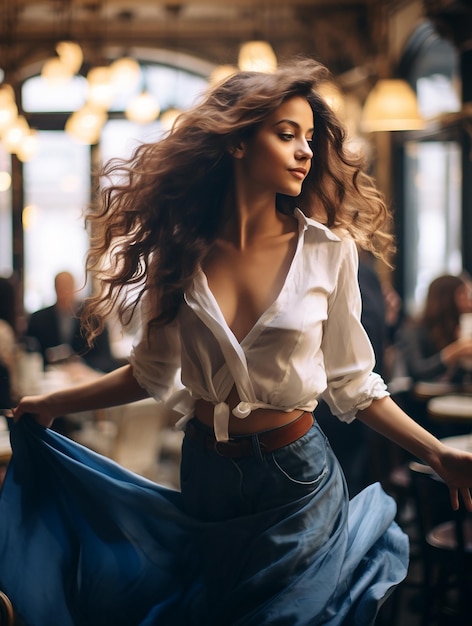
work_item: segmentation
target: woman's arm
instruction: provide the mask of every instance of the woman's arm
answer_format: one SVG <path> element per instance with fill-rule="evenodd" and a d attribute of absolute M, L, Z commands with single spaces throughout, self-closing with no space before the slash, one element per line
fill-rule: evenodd
<path fill-rule="evenodd" d="M 67 414 L 115 406 L 132 402 L 145 398 L 149 395 L 138 383 L 133 374 L 131 365 L 126 365 L 118 369 L 95 379 L 90 382 L 42 395 L 23 397 L 13 411 L 14 420 L 18 421 L 23 414 L 28 413 L 33 414 L 37 421 L 45 427 L 49 427 L 56 417 Z"/>
<path fill-rule="evenodd" d="M 446 446 L 412 419 L 388 396 L 378 400 L 374 400 L 368 408 L 358 412 L 357 417 L 364 423 L 403 448 L 432 467 L 447 484 L 450 491 L 452 505 L 455 511 L 459 506 L 459 491 L 468 510 L 472 511 L 472 500 L 470 492 L 472 485 L 472 454 Z"/>

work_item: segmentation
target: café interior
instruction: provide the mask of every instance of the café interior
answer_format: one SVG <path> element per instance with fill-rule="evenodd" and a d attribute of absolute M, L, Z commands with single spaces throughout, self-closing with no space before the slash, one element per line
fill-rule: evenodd
<path fill-rule="evenodd" d="M 434 423 L 458 426 L 451 443 L 472 450 L 472 380 L 469 375 L 459 384 L 442 380 L 413 382 L 398 359 L 393 330 L 422 311 L 431 281 L 443 275 L 472 277 L 472 2 L 468 0 L 174 0 L 0 0 L 0 275 L 14 285 L 15 303 L 14 332 L 18 342 L 16 392 L 20 395 L 46 391 L 99 375 L 76 356 L 57 359 L 46 365 L 24 340 L 30 314 L 55 302 L 54 277 L 65 270 L 74 276 L 82 298 L 90 294 L 94 285 L 84 284 L 84 263 L 89 238 L 82 219 L 83 210 L 97 192 L 97 167 L 112 157 L 127 157 L 139 142 L 159 140 L 180 113 L 193 105 L 209 86 L 240 69 L 267 71 L 297 54 L 314 58 L 327 66 L 333 78 L 322 85 L 323 95 L 346 128 L 350 148 L 363 154 L 368 168 L 392 211 L 396 250 L 392 266 L 373 261 L 383 293 L 394 299 L 383 354 L 386 380 L 393 396 L 402 401 L 409 393 Z M 377 623 L 394 626 L 472 625 L 472 611 L 467 601 L 472 591 L 472 514 L 454 513 L 449 505 L 432 507 L 445 497 L 443 486 L 428 469 L 393 446 L 372 437 L 363 453 L 371 481 L 379 480 L 398 502 L 398 521 L 411 536 L 411 574 L 387 602 Z M 132 405 L 68 416 L 70 437 L 146 477 L 177 489 L 181 433 L 173 428 L 174 415 L 148 399 Z M 113 357 L 125 363 L 135 330 L 110 318 L 108 330 Z M 20 623 L 7 599 L 3 599 L 0 624 Z M 10 453 L 7 427 L 0 442 L 3 468 L 8 466 Z"/>

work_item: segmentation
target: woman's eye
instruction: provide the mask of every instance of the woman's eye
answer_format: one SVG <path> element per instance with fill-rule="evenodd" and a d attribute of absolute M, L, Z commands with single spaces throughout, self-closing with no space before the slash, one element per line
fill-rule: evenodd
<path fill-rule="evenodd" d="M 285 141 L 292 141 L 290 140 L 294 139 L 294 135 L 291 133 L 282 133 L 278 136 Z"/>

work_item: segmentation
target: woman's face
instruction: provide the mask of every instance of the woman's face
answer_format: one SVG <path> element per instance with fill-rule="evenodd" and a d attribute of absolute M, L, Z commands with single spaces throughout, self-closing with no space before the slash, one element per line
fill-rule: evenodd
<path fill-rule="evenodd" d="M 472 283 L 466 282 L 465 284 L 458 287 L 455 292 L 455 298 L 458 309 L 460 314 L 472 312 Z"/>
<path fill-rule="evenodd" d="M 305 98 L 296 96 L 286 101 L 258 128 L 253 136 L 248 140 L 243 141 L 233 154 L 240 162 L 244 182 L 254 191 L 285 194 L 291 196 L 296 196 L 300 194 L 303 182 L 309 172 L 313 155 L 311 146 L 314 130 L 314 119 L 312 109 Z"/>

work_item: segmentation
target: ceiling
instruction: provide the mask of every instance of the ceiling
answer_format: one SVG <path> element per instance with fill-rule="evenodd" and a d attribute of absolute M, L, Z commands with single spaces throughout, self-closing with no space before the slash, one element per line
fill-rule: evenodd
<path fill-rule="evenodd" d="M 133 52 L 137 48 L 171 50 L 198 57 L 211 64 L 236 63 L 240 43 L 248 39 L 261 38 L 268 39 L 273 46 L 280 60 L 298 54 L 307 54 L 325 63 L 336 75 L 366 64 L 376 53 L 376 23 L 381 5 L 389 4 L 390 0 L 188 0 L 181 2 L 161 2 L 154 0 L 0 0 L 1 11 L 0 36 L 1 65 L 11 74 L 21 68 L 30 67 L 53 55 L 55 44 L 62 38 L 76 39 L 83 46 L 88 63 L 96 63 L 98 57 L 113 54 L 117 56 Z"/>
<path fill-rule="evenodd" d="M 241 42 L 262 37 L 271 43 L 279 60 L 301 54 L 316 58 L 329 67 L 344 88 L 350 89 L 372 78 L 372 70 L 381 57 L 385 59 L 392 53 L 388 48 L 388 28 L 396 11 L 416 5 L 424 15 L 434 20 L 438 31 L 448 38 L 455 39 L 458 47 L 470 49 L 472 45 L 472 0 L 181 0 L 21 0 L 0 0 L 0 67 L 6 73 L 5 80 L 14 84 L 39 71 L 47 58 L 54 56 L 56 43 L 63 39 L 77 40 L 84 52 L 84 71 L 95 65 L 129 54 L 144 59 L 164 60 L 172 54 L 172 63 L 190 68 L 189 60 L 200 59 L 194 69 L 206 74 L 217 64 L 236 64 Z M 402 24 L 400 35 L 412 25 Z"/>

